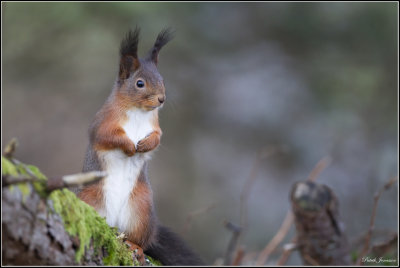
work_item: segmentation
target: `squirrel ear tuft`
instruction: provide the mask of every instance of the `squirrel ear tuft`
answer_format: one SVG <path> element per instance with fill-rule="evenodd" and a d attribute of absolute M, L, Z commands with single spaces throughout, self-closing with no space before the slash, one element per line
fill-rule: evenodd
<path fill-rule="evenodd" d="M 130 75 L 131 72 L 136 70 L 139 68 L 140 64 L 137 53 L 140 29 L 136 26 L 134 31 L 130 30 L 126 35 L 125 39 L 121 41 L 120 50 L 120 63 L 119 78 L 122 80 L 127 79 Z"/>
<path fill-rule="evenodd" d="M 164 28 L 158 35 L 156 41 L 152 48 L 149 52 L 147 59 L 153 61 L 156 65 L 158 62 L 158 54 L 161 48 L 171 40 L 174 36 L 174 31 L 170 28 Z"/>

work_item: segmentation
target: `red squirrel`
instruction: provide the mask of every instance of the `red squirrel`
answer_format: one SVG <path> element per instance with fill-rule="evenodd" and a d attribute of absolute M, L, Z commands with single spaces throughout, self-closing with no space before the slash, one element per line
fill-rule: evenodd
<path fill-rule="evenodd" d="M 86 154 L 83 171 L 101 170 L 106 171 L 108 175 L 101 181 L 84 187 L 78 194 L 79 198 L 96 209 L 100 215 L 104 217 L 109 225 L 116 227 L 127 235 L 127 240 L 141 247 L 146 254 L 161 261 L 165 265 L 201 265 L 202 261 L 185 244 L 179 237 L 158 222 L 155 212 L 152 192 L 147 173 L 147 163 L 152 152 L 159 144 L 162 133 L 158 118 L 158 111 L 162 106 L 166 99 L 163 79 L 157 69 L 158 55 L 161 48 L 172 39 L 172 32 L 167 28 L 158 34 L 156 41 L 145 58 L 139 58 L 137 53 L 140 29 L 136 27 L 135 31 L 129 31 L 125 39 L 121 42 L 120 53 L 119 73 L 110 95 L 102 107 L 97 113 L 94 120 L 89 129 L 90 142 Z"/>

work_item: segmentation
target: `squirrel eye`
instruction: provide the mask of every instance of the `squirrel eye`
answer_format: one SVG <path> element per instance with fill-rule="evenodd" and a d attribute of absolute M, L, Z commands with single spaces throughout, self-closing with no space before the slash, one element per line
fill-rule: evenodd
<path fill-rule="evenodd" d="M 136 83 L 137 87 L 139 88 L 143 88 L 144 86 L 144 82 L 143 81 L 139 79 Z"/>

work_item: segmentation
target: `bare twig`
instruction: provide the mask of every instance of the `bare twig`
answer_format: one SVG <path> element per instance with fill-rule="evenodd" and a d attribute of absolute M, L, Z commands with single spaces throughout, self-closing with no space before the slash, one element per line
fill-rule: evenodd
<path fill-rule="evenodd" d="M 224 265 L 230 265 L 231 263 L 232 256 L 236 249 L 239 237 L 242 231 L 242 228 L 230 222 L 226 221 L 225 220 L 224 224 L 227 229 L 233 233 L 232 237 L 229 243 L 225 256 L 224 261 Z"/>
<path fill-rule="evenodd" d="M 21 183 L 32 182 L 36 180 L 36 178 L 34 178 L 26 176 L 16 177 L 7 175 L 3 175 L 5 176 L 2 176 L 2 187 L 6 187 L 11 185 Z"/>
<path fill-rule="evenodd" d="M 262 265 L 266 263 L 270 255 L 274 252 L 277 247 L 286 236 L 292 225 L 293 221 L 293 213 L 289 210 L 287 213 L 285 218 L 281 225 L 280 229 L 278 231 L 275 235 L 270 241 L 260 254 L 257 260 L 256 265 Z"/>
<path fill-rule="evenodd" d="M 59 189 L 67 187 L 71 187 L 85 185 L 96 182 L 97 181 L 107 176 L 107 173 L 103 171 L 90 171 L 92 172 L 80 173 L 71 175 L 67 175 L 62 177 L 57 177 L 49 179 L 47 183 L 47 190 L 50 192 Z"/>
<path fill-rule="evenodd" d="M 36 176 L 27 166 L 27 165 L 14 158 L 12 158 L 8 159 L 15 165 L 17 165 L 23 168 L 25 172 L 29 174 L 31 177 L 36 178 Z"/>
<path fill-rule="evenodd" d="M 398 177 L 397 176 L 390 179 L 374 196 L 374 201 L 370 223 L 368 231 L 365 240 L 364 246 L 362 251 L 357 261 L 357 265 L 361 265 L 362 263 L 363 258 L 369 253 L 370 249 L 370 242 L 374 226 L 375 221 L 378 202 L 381 196 L 384 191 L 389 189 L 398 179 Z"/>
<path fill-rule="evenodd" d="M 264 265 L 267 261 L 270 255 L 274 252 L 277 247 L 283 240 L 286 236 L 290 229 L 293 223 L 294 217 L 293 219 L 293 214 L 290 209 L 286 215 L 285 219 L 282 223 L 280 228 L 270 242 L 266 246 L 260 254 L 257 260 L 257 265 Z M 315 181 L 323 170 L 327 168 L 331 162 L 330 156 L 325 156 L 316 164 L 310 173 L 307 179 L 309 181 Z"/>
<path fill-rule="evenodd" d="M 246 264 L 250 262 L 255 262 L 253 261 L 257 258 L 255 257 L 260 253 L 258 252 L 252 251 L 254 252 L 246 252 L 242 259 L 242 263 L 245 263 Z"/>
<path fill-rule="evenodd" d="M 368 234 L 368 231 L 366 231 L 366 232 L 353 239 L 350 244 L 349 247 L 350 248 L 354 251 L 354 250 L 358 251 L 359 249 L 361 252 L 361 249 L 364 245 L 365 240 Z M 386 237 L 392 237 L 397 236 L 397 232 L 392 230 L 384 229 L 375 229 L 374 227 L 373 236 Z"/>
<path fill-rule="evenodd" d="M 74 186 L 85 185 L 94 182 L 107 176 L 107 173 L 103 171 L 92 171 L 90 172 L 80 173 L 71 175 L 67 175 L 63 176 L 63 180 L 66 186 Z"/>
<path fill-rule="evenodd" d="M 242 236 L 247 227 L 247 204 L 248 200 L 251 190 L 253 184 L 257 177 L 260 165 L 262 160 L 269 157 L 274 154 L 278 152 L 283 152 L 287 150 L 286 146 L 269 146 L 271 147 L 266 147 L 257 152 L 257 156 L 254 163 L 250 173 L 244 184 L 240 197 L 240 220 L 241 232 L 237 233 L 237 237 L 232 238 L 231 242 L 235 241 L 235 245 L 230 245 L 234 251 L 238 250 L 238 245 L 240 242 Z M 235 257 L 241 253 L 236 252 Z M 226 265 L 229 263 L 225 263 Z"/>
<path fill-rule="evenodd" d="M 245 257 L 245 250 L 241 247 L 237 250 L 236 255 L 232 263 L 233 266 L 237 266 L 241 265 L 241 264 L 243 260 L 244 255 Z"/>
<path fill-rule="evenodd" d="M 67 187 L 79 186 L 88 184 L 104 178 L 107 174 L 102 171 L 93 171 L 91 172 L 81 173 L 60 177 L 50 178 L 47 182 L 47 190 L 51 192 L 51 191 L 62 188 Z M 12 184 L 27 182 L 31 182 L 38 181 L 37 176 L 32 172 L 28 166 L 13 157 L 13 155 L 18 145 L 18 142 L 16 138 L 12 138 L 10 142 L 6 146 L 3 152 L 4 156 L 8 158 L 12 163 L 19 166 L 23 168 L 29 176 L 16 177 L 10 176 L 2 176 L 2 186 L 6 186 Z"/>
<path fill-rule="evenodd" d="M 60 177 L 51 178 L 47 181 L 46 188 L 48 192 L 54 191 L 54 190 L 63 188 L 84 185 L 89 184 L 97 181 L 103 178 L 108 174 L 102 171 L 94 171 L 92 172 L 82 173 Z M 12 176 L 8 175 L 2 176 L 2 186 L 4 187 L 15 184 L 22 183 L 26 183 L 41 182 L 34 174 L 29 176 Z"/>
<path fill-rule="evenodd" d="M 14 158 L 13 157 L 15 152 L 18 145 L 18 141 L 16 138 L 12 138 L 8 144 L 6 146 L 3 152 L 3 155 L 15 165 L 17 165 L 23 168 L 28 174 L 34 178 L 36 178 L 35 174 L 27 167 L 27 165 Z"/>
<path fill-rule="evenodd" d="M 380 243 L 373 245 L 371 249 L 371 252 L 376 255 L 381 256 L 385 255 L 388 252 L 395 249 L 398 243 L 398 234 L 396 233 L 394 233 L 390 238 Z"/>
<path fill-rule="evenodd" d="M 277 263 L 277 266 L 281 266 L 285 264 L 289 258 L 291 253 L 296 249 L 297 249 L 298 246 L 293 246 L 289 247 L 284 247 L 284 250 Z M 297 241 L 297 237 L 293 237 L 290 243 L 296 245 Z"/>
<path fill-rule="evenodd" d="M 16 138 L 12 138 L 8 144 L 6 146 L 3 152 L 3 155 L 7 158 L 12 158 L 17 146 L 18 146 L 18 142 Z"/>
<path fill-rule="evenodd" d="M 308 255 L 304 255 L 303 258 L 309 263 L 315 266 L 319 266 L 320 265 L 315 259 Z"/>
<path fill-rule="evenodd" d="M 204 214 L 216 207 L 216 203 L 211 203 L 211 204 L 205 207 L 192 212 L 188 214 L 188 215 L 185 222 L 182 233 L 183 235 L 186 234 L 188 230 L 189 230 L 193 220 L 193 218 L 202 214 Z"/>
<path fill-rule="evenodd" d="M 318 162 L 310 173 L 307 179 L 308 181 L 312 181 L 313 182 L 317 179 L 321 172 L 327 168 L 330 165 L 331 161 L 331 157 L 329 156 L 325 156 Z"/>

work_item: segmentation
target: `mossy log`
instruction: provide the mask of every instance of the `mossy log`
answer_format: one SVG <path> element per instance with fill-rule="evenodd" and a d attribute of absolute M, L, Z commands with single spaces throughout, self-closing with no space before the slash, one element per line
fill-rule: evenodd
<path fill-rule="evenodd" d="M 106 221 L 91 207 L 77 198 L 75 194 L 67 189 L 50 191 L 46 188 L 47 179 L 35 166 L 23 164 L 14 159 L 9 159 L 2 156 L 2 263 L 6 265 L 127 265 L 131 266 L 139 264 L 132 253 L 118 236 L 117 231 L 107 225 Z M 147 265 L 159 265 L 160 263 L 146 256 Z"/>

